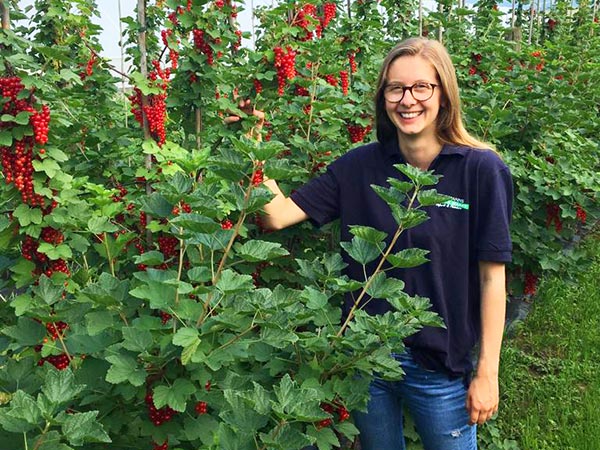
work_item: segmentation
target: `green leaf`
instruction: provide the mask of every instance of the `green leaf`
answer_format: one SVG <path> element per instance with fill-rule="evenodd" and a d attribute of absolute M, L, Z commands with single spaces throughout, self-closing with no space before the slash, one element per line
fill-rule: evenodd
<path fill-rule="evenodd" d="M 64 244 L 60 244 L 55 246 L 49 243 L 43 242 L 39 246 L 37 251 L 46 254 L 50 260 L 67 259 L 72 258 L 72 253 L 71 249 L 68 245 Z"/>
<path fill-rule="evenodd" d="M 16 325 L 3 328 L 2 333 L 10 337 L 18 344 L 22 346 L 33 346 L 39 344 L 45 335 L 46 333 L 45 327 L 41 324 L 29 318 L 23 317 L 19 317 Z"/>
<path fill-rule="evenodd" d="M 212 274 L 209 268 L 204 266 L 195 267 L 187 271 L 187 275 L 190 281 L 201 283 L 207 282 L 212 279 Z"/>
<path fill-rule="evenodd" d="M 12 145 L 12 139 L 13 141 L 12 133 L 9 131 L 0 131 L 0 146 L 9 147 Z"/>
<path fill-rule="evenodd" d="M 113 442 L 104 430 L 102 425 L 97 419 L 98 411 L 88 411 L 81 413 L 67 414 L 62 425 L 62 432 L 71 445 L 80 446 L 86 443 L 91 443 L 98 442 L 108 443 Z"/>
<path fill-rule="evenodd" d="M 422 186 L 427 186 L 436 184 L 441 176 L 434 175 L 432 171 L 424 171 L 416 167 L 409 164 L 395 164 L 394 167 L 401 172 L 411 180 L 415 185 Z"/>
<path fill-rule="evenodd" d="M 373 298 L 383 298 L 385 299 L 396 296 L 404 289 L 404 282 L 394 278 L 388 278 L 384 272 L 380 272 L 373 276 L 373 279 L 366 292 Z"/>
<path fill-rule="evenodd" d="M 42 275 L 39 279 L 38 285 L 32 287 L 32 291 L 39 297 L 48 305 L 52 305 L 62 299 L 62 294 L 65 286 L 60 285 L 58 286 L 53 283 L 49 277 Z"/>
<path fill-rule="evenodd" d="M 286 249 L 281 248 L 281 244 L 272 242 L 257 240 L 251 240 L 242 245 L 238 243 L 234 247 L 236 251 L 244 260 L 252 262 L 272 260 L 274 258 L 288 255 L 289 253 Z"/>
<path fill-rule="evenodd" d="M 12 417 L 23 420 L 32 425 L 38 425 L 42 416 L 40 408 L 33 397 L 21 390 L 17 390 L 11 399 L 9 413 Z"/>
<path fill-rule="evenodd" d="M 51 158 L 46 158 L 43 160 L 39 160 L 35 159 L 31 162 L 36 172 L 45 172 L 49 178 L 54 178 L 57 173 L 61 171 L 61 168 L 55 160 Z"/>
<path fill-rule="evenodd" d="M 241 292 L 251 290 L 254 288 L 253 280 L 250 275 L 242 275 L 237 273 L 230 269 L 225 269 L 222 273 L 220 278 L 216 285 L 217 289 L 224 293 L 231 294 L 229 293 Z"/>
<path fill-rule="evenodd" d="M 307 300 L 306 305 L 309 309 L 315 310 L 319 310 L 323 308 L 327 305 L 328 301 L 328 296 L 322 292 L 316 289 L 311 286 L 306 286 L 302 293 L 302 297 Z"/>
<path fill-rule="evenodd" d="M 172 340 L 173 344 L 178 346 L 185 347 L 192 345 L 200 340 L 198 330 L 194 328 L 188 327 L 180 328 L 174 335 Z"/>
<path fill-rule="evenodd" d="M 340 245 L 354 260 L 363 265 L 365 265 L 374 260 L 381 255 L 382 250 L 376 245 L 356 236 L 354 236 L 351 242 L 341 242 Z"/>
<path fill-rule="evenodd" d="M 111 313 L 107 311 L 94 311 L 86 314 L 85 318 L 87 326 L 86 328 L 89 335 L 93 336 L 98 334 L 114 325 L 114 319 Z"/>
<path fill-rule="evenodd" d="M 166 405 L 167 405 L 174 409 L 175 411 L 184 412 L 186 407 L 186 403 L 197 390 L 193 383 L 186 379 L 178 378 L 171 387 L 162 385 L 155 387 L 153 391 L 153 398 L 155 407 L 159 409 Z"/>
<path fill-rule="evenodd" d="M 416 248 L 408 248 L 410 249 L 405 249 L 392 255 L 388 255 L 387 260 L 392 266 L 399 268 L 409 268 L 418 266 L 430 260 L 425 256 L 429 254 L 430 251 Z"/>
<path fill-rule="evenodd" d="M 368 226 L 363 226 L 351 225 L 349 228 L 350 233 L 364 240 L 373 244 L 378 244 L 382 241 L 387 237 L 387 233 Z"/>
<path fill-rule="evenodd" d="M 409 182 L 399 180 L 396 178 L 391 177 L 387 179 L 387 181 L 390 185 L 391 186 L 398 191 L 405 194 L 409 192 L 415 188 L 414 184 L 413 184 Z"/>
<path fill-rule="evenodd" d="M 136 256 L 133 261 L 137 264 L 141 264 L 153 266 L 162 264 L 164 261 L 164 254 L 161 252 L 156 250 L 152 250 Z"/>
<path fill-rule="evenodd" d="M 115 224 L 111 223 L 108 217 L 102 216 L 94 216 L 88 220 L 87 228 L 91 233 L 95 234 L 100 235 L 104 233 L 113 233 L 119 229 Z"/>
<path fill-rule="evenodd" d="M 20 125 L 26 125 L 29 123 L 30 117 L 32 113 L 28 111 L 20 111 L 15 117 L 15 122 Z"/>
<path fill-rule="evenodd" d="M 418 203 L 422 206 L 428 206 L 437 205 L 446 202 L 452 198 L 449 196 L 438 193 L 436 189 L 430 189 L 421 191 L 417 194 L 417 199 Z"/>
<path fill-rule="evenodd" d="M 47 149 L 47 153 L 49 157 L 59 162 L 65 162 L 69 160 L 69 159 L 68 155 L 61 150 L 55 147 L 50 147 Z"/>
<path fill-rule="evenodd" d="M 69 402 L 86 387 L 83 385 L 76 385 L 73 373 L 70 369 L 62 370 L 57 370 L 51 369 L 46 374 L 45 382 L 42 391 L 46 397 L 52 404 L 59 405 L 64 404 Z"/>
<path fill-rule="evenodd" d="M 334 447 L 339 447 L 340 445 L 339 441 L 337 437 L 332 429 L 328 427 L 319 428 L 313 427 L 309 427 L 307 430 L 307 434 L 312 438 L 319 450 L 330 450 Z"/>
<path fill-rule="evenodd" d="M 391 207 L 394 205 L 401 206 L 407 196 L 402 192 L 398 191 L 393 188 L 387 188 L 373 184 L 371 187 L 380 198 L 381 198 Z"/>
<path fill-rule="evenodd" d="M 153 342 L 153 338 L 151 332 L 147 330 L 141 330 L 135 327 L 123 327 L 122 329 L 123 339 L 124 337 L 123 347 L 129 350 L 136 352 L 143 352 L 148 350 L 152 346 Z"/>
<path fill-rule="evenodd" d="M 106 360 L 112 364 L 108 371 L 105 378 L 107 382 L 114 384 L 128 382 L 134 386 L 140 386 L 145 383 L 146 373 L 143 369 L 139 368 L 135 359 L 129 356 L 120 354 L 106 356 Z"/>
<path fill-rule="evenodd" d="M 172 208 L 172 204 L 161 195 L 157 193 L 150 194 L 152 195 L 142 197 L 140 200 L 141 206 L 142 211 L 144 211 L 158 217 L 167 217 L 171 214 Z"/>
<path fill-rule="evenodd" d="M 170 220 L 172 224 L 178 227 L 183 227 L 187 231 L 191 231 L 197 233 L 213 233 L 221 229 L 221 225 L 215 222 L 214 220 L 199 214 L 191 213 L 185 213 Z"/>
<path fill-rule="evenodd" d="M 13 212 L 13 217 L 16 217 L 19 221 L 19 226 L 25 227 L 31 223 L 36 224 L 42 224 L 42 212 L 40 208 L 31 208 L 24 204 L 20 204 Z"/>

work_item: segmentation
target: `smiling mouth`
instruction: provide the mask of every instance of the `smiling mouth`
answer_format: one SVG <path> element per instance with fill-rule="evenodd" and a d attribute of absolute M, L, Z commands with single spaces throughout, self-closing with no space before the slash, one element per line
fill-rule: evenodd
<path fill-rule="evenodd" d="M 418 111 L 420 112 L 400 112 L 399 114 L 402 118 L 407 119 L 415 118 L 416 117 L 422 114 L 422 111 Z"/>

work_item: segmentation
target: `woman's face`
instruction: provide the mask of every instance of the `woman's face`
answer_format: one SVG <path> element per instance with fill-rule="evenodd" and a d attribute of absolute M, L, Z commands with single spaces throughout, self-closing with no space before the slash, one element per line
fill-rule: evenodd
<path fill-rule="evenodd" d="M 434 84 L 433 94 L 429 99 L 422 101 L 416 100 L 409 90 L 405 90 L 402 100 L 396 103 L 385 101 L 385 106 L 388 116 L 397 129 L 400 137 L 414 137 L 437 138 L 436 127 L 436 121 L 441 104 L 441 88 L 435 68 L 426 60 L 420 56 L 401 56 L 393 61 L 388 70 L 387 75 L 386 89 L 414 86 L 416 84 Z M 417 92 L 417 86 L 413 90 Z"/>

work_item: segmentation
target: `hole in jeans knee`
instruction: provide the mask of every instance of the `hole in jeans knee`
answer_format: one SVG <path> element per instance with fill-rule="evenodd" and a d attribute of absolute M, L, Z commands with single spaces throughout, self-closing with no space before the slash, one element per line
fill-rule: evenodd
<path fill-rule="evenodd" d="M 458 429 L 456 430 L 454 430 L 450 433 L 453 438 L 459 438 L 462 434 L 460 430 Z"/>

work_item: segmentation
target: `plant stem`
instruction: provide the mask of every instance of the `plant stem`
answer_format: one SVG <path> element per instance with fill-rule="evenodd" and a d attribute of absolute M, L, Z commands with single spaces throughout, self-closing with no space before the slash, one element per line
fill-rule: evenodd
<path fill-rule="evenodd" d="M 107 236 L 106 232 L 104 232 L 102 241 L 103 241 L 106 252 L 111 274 L 114 277 L 116 277 L 115 272 L 114 264 L 107 241 Z"/>
<path fill-rule="evenodd" d="M 344 332 L 353 318 L 356 311 L 359 307 L 360 302 L 367 292 L 368 289 L 378 273 L 382 271 L 382 268 L 398 239 L 404 230 L 403 226 L 400 224 L 385 252 L 380 259 L 375 270 L 369 278 L 354 303 L 345 321 L 336 335 L 336 337 L 340 337 Z M 413 206 L 415 200 L 419 191 L 419 186 L 416 186 L 406 210 L 410 210 Z"/>

